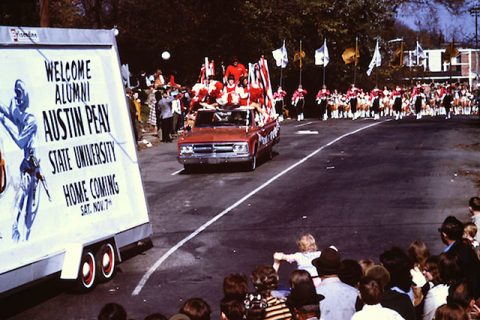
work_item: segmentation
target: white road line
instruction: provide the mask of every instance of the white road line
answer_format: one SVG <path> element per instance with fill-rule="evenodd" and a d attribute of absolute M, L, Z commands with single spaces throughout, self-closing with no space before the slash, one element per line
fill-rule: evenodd
<path fill-rule="evenodd" d="M 314 123 L 311 121 L 309 122 L 300 124 L 293 126 L 296 127 L 301 127 Z"/>
<path fill-rule="evenodd" d="M 185 170 L 183 169 L 179 169 L 181 170 L 176 171 L 171 174 L 173 176 L 178 174 L 183 171 Z"/>
<path fill-rule="evenodd" d="M 391 119 L 388 120 L 374 123 L 360 128 L 340 136 L 319 148 L 294 164 L 277 174 L 261 185 L 227 208 L 205 223 L 170 249 L 157 260 L 143 276 L 133 291 L 131 295 L 134 296 L 138 295 L 154 272 L 158 269 L 163 262 L 186 243 L 195 237 L 211 225 L 238 206 L 257 193 L 287 173 L 305 162 L 327 147 L 349 136 L 369 128 L 391 120 Z"/>

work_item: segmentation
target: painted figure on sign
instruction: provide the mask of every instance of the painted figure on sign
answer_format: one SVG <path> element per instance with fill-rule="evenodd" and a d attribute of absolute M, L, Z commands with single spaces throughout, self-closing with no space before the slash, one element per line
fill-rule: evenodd
<path fill-rule="evenodd" d="M 12 240 L 19 241 L 21 236 L 18 224 L 23 213 L 24 216 L 24 232 L 25 240 L 28 240 L 32 226 L 38 210 L 40 197 L 39 190 L 39 184 L 42 183 L 46 191 L 47 195 L 49 195 L 45 180 L 40 171 L 39 159 L 36 157 L 35 146 L 35 142 L 38 128 L 36 120 L 33 114 L 27 112 L 29 105 L 29 96 L 25 84 L 21 79 L 15 80 L 14 90 L 15 94 L 8 107 L 0 105 L 0 123 L 18 147 L 23 150 L 23 159 L 20 165 L 20 186 L 17 192 L 15 207 L 17 211 L 17 215 L 12 227 Z"/>

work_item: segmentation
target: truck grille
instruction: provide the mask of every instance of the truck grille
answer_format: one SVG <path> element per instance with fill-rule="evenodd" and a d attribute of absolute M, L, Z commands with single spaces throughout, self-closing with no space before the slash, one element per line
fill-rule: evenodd
<path fill-rule="evenodd" d="M 193 146 L 193 149 L 194 153 L 201 154 L 222 153 L 229 153 L 233 152 L 233 143 L 228 143 L 230 144 L 198 144 Z"/>

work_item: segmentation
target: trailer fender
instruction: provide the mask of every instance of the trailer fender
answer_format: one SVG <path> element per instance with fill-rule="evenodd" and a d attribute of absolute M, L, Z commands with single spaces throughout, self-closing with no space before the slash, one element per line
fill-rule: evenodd
<path fill-rule="evenodd" d="M 60 279 L 77 279 L 81 260 L 83 251 L 83 244 L 70 244 L 66 245 L 65 250 L 65 254 Z"/>

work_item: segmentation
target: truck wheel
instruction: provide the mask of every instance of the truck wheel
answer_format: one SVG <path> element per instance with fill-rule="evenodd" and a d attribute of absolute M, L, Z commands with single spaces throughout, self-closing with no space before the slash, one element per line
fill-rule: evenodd
<path fill-rule="evenodd" d="M 79 270 L 79 274 L 77 280 L 77 291 L 83 292 L 91 290 L 94 286 L 95 282 L 96 271 L 96 267 L 95 258 L 92 252 L 88 251 L 85 251 L 82 257 Z"/>
<path fill-rule="evenodd" d="M 256 169 L 257 159 L 257 151 L 255 147 L 254 153 L 251 160 L 250 159 L 249 165 L 248 167 L 249 171 L 254 171 Z"/>
<path fill-rule="evenodd" d="M 193 164 L 184 164 L 184 169 L 185 173 L 190 173 L 194 171 L 195 167 L 195 165 Z"/>
<path fill-rule="evenodd" d="M 108 243 L 104 243 L 98 250 L 96 254 L 97 270 L 97 277 L 98 281 L 103 282 L 110 280 L 113 276 L 115 271 L 116 263 L 116 259 L 115 250 L 112 244 Z"/>
<path fill-rule="evenodd" d="M 269 161 L 273 159 L 273 149 L 274 148 L 270 147 L 267 152 L 267 160 Z"/>

